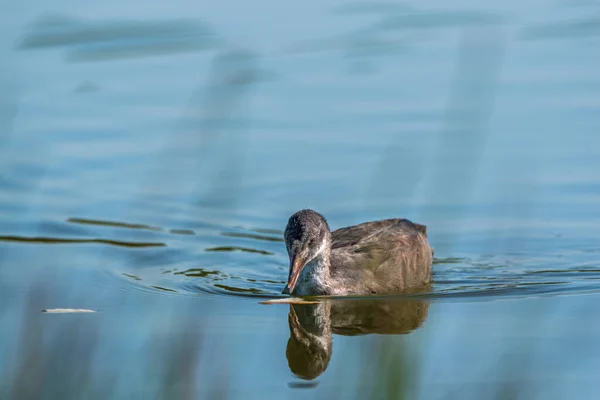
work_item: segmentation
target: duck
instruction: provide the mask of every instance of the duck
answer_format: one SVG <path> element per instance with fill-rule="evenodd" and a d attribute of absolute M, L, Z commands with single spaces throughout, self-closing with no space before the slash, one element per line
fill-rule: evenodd
<path fill-rule="evenodd" d="M 303 209 L 293 214 L 289 219 L 284 232 L 284 240 L 289 258 L 289 271 L 287 283 L 282 293 L 294 296 L 318 296 L 381 295 L 401 293 L 407 290 L 422 287 L 430 283 L 434 251 L 428 242 L 427 226 L 398 218 L 367 222 L 331 231 L 327 220 L 319 213 L 311 209 Z"/>

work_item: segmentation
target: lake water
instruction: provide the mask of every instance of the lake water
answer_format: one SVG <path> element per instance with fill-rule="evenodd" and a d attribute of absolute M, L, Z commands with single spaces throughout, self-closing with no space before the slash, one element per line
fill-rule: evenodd
<path fill-rule="evenodd" d="M 193 398 L 457 398 L 598 398 L 600 365 L 600 145 L 599 4 L 591 1 L 510 1 L 483 7 L 477 2 L 372 3 L 324 2 L 170 2 L 45 2 L 30 0 L 4 6 L 0 39 L 0 229 L 0 397 L 20 399 Z M 417 295 L 371 300 L 337 300 L 305 305 L 261 304 L 264 299 L 281 298 L 289 266 L 281 235 L 290 214 L 309 206 L 325 215 L 333 229 L 379 218 L 404 217 L 426 225 L 436 256 L 431 290 Z M 91 309 L 96 313 L 46 313 L 57 308 Z"/>

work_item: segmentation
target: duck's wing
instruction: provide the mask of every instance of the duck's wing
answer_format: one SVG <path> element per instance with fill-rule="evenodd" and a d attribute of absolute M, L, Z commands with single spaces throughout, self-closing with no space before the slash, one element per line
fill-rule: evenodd
<path fill-rule="evenodd" d="M 357 250 L 364 246 L 368 246 L 379 243 L 385 246 L 387 243 L 384 239 L 393 239 L 397 236 L 416 235 L 420 234 L 427 238 L 426 229 L 425 225 L 414 223 L 406 219 L 388 219 L 384 220 L 364 223 L 339 229 L 332 232 L 332 249 L 350 248 Z M 382 239 L 385 242 L 381 243 Z"/>
<path fill-rule="evenodd" d="M 418 284 L 428 282 L 431 269 L 432 251 L 427 241 L 426 229 L 424 225 L 414 223 L 405 219 L 391 219 L 366 223 L 337 230 L 332 233 L 332 267 L 334 275 L 357 282 L 363 282 L 366 291 L 375 292 L 385 292 L 395 290 L 403 290 L 408 287 L 413 287 Z"/>

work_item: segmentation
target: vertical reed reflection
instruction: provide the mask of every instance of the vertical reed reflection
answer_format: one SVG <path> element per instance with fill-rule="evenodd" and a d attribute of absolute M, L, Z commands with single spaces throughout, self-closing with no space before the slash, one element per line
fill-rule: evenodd
<path fill-rule="evenodd" d="M 18 112 L 18 104 L 17 89 L 15 84 L 11 79 L 13 74 L 5 70 L 0 70 L 0 155 L 4 159 L 9 139 L 13 133 L 15 120 Z"/>
<path fill-rule="evenodd" d="M 194 92 L 180 120 L 170 134 L 163 150 L 158 156 L 150 174 L 142 183 L 140 189 L 140 201 L 145 193 L 150 193 L 158 187 L 165 186 L 170 192 L 179 193 L 183 192 L 188 199 L 190 205 L 197 204 L 196 210 L 201 214 L 188 217 L 202 219 L 203 206 L 213 207 L 217 204 L 224 209 L 230 210 L 234 207 L 242 177 L 244 154 L 243 149 L 245 138 L 243 114 L 247 93 L 253 87 L 258 75 L 256 54 L 250 50 L 233 48 L 222 48 L 212 60 L 206 81 L 198 86 Z M 216 152 L 222 157 L 214 157 Z"/>
<path fill-rule="evenodd" d="M 218 373 L 225 365 L 222 359 L 211 360 L 202 354 L 204 339 L 202 322 L 193 316 L 192 304 L 188 303 L 174 313 L 168 306 L 160 305 L 156 315 L 136 315 L 135 310 L 140 308 L 139 299 L 122 303 L 125 318 L 121 318 L 112 311 L 108 315 L 104 312 L 77 314 L 47 314 L 39 311 L 48 304 L 54 304 L 62 297 L 46 284 L 53 276 L 47 273 L 44 278 L 33 283 L 28 293 L 20 294 L 25 300 L 22 304 L 20 325 L 2 333 L 18 335 L 18 346 L 14 352 L 2 354 L 3 373 L 0 377 L 0 391 L 3 399 L 95 399 L 118 398 L 196 399 L 208 395 L 212 398 L 227 398 L 226 389 L 229 384 L 227 376 Z M 71 297 L 71 302 L 82 304 L 91 301 L 83 294 Z M 211 382 L 203 381 L 199 378 L 213 375 L 217 377 Z M 202 357 L 204 366 L 199 366 Z M 162 324 L 154 320 L 161 319 Z"/>
<path fill-rule="evenodd" d="M 471 199 L 482 160 L 488 133 L 488 124 L 493 113 L 506 44 L 505 34 L 500 26 L 461 29 L 456 64 L 452 80 L 452 84 L 446 105 L 442 128 L 437 139 L 436 150 L 431 159 L 433 176 L 427 183 L 426 198 L 431 199 L 443 198 L 446 203 L 458 206 L 458 210 L 453 216 L 455 232 L 462 232 L 461 220 L 468 215 L 467 205 L 472 204 Z"/>
<path fill-rule="evenodd" d="M 50 303 L 49 299 L 57 295 L 47 287 L 42 279 L 33 283 L 25 298 L 22 308 L 22 321 L 18 330 L 20 338 L 16 354 L 17 358 L 12 360 L 4 358 L 3 363 L 13 367 L 13 374 L 4 374 L 9 381 L 1 382 L 1 387 L 5 388 L 8 398 L 15 399 L 64 398 L 64 399 L 87 398 L 110 394 L 116 380 L 117 371 L 106 375 L 100 375 L 94 372 L 94 364 L 98 349 L 98 329 L 97 322 L 89 318 L 60 319 L 53 329 L 49 329 L 48 321 L 40 311 L 42 306 Z"/>

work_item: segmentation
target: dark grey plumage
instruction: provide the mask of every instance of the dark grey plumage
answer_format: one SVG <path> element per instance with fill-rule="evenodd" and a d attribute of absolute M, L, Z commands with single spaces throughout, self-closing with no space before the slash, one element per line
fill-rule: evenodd
<path fill-rule="evenodd" d="M 390 219 L 365 223 L 336 230 L 331 232 L 328 224 L 323 216 L 312 210 L 301 210 L 290 217 L 284 235 L 286 246 L 290 260 L 290 271 L 288 283 L 284 292 L 299 295 L 361 295 L 394 293 L 426 285 L 430 280 L 433 251 L 428 242 L 425 226 L 403 219 Z"/>

